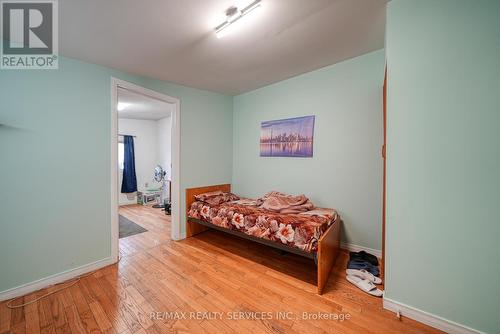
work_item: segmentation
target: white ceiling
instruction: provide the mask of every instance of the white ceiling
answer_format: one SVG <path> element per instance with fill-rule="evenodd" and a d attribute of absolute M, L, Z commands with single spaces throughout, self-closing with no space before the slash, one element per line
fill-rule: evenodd
<path fill-rule="evenodd" d="M 122 110 L 118 110 L 118 118 L 136 119 L 145 120 L 159 120 L 170 116 L 174 106 L 171 104 L 158 100 L 120 88 L 118 90 L 118 105 L 123 104 L 127 106 Z"/>
<path fill-rule="evenodd" d="M 128 0 L 61 0 L 59 4 L 59 16 L 60 50 L 63 55 L 141 75 L 198 88 L 230 94 L 236 94 L 252 90 L 284 79 L 373 51 L 384 47 L 385 11 L 386 0 L 262 0 L 262 8 L 246 17 L 247 21 L 236 31 L 220 39 L 216 38 L 213 28 L 223 21 L 225 9 L 236 3 L 248 3 L 252 0 L 150 0 L 146 1 Z"/>

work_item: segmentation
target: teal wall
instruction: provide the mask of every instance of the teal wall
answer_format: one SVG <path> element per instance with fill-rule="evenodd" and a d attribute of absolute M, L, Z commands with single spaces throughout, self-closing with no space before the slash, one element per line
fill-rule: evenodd
<path fill-rule="evenodd" d="M 450 0 L 394 0 L 388 3 L 386 49 L 388 68 L 388 176 L 386 297 L 399 302 L 455 322 L 489 333 L 500 333 L 500 286 L 497 281 L 500 276 L 500 209 L 500 1 Z"/>
<path fill-rule="evenodd" d="M 231 182 L 232 164 L 232 97 L 139 77 L 91 64 L 62 58 L 59 70 L 31 71 L 0 71 L 0 180 L 0 292 L 14 287 L 99 260 L 110 256 L 110 134 L 111 120 L 110 77 L 116 77 L 179 98 L 181 102 L 181 221 L 184 221 L 185 187 Z"/>
<path fill-rule="evenodd" d="M 382 142 L 382 91 L 384 68 L 384 51 L 380 50 L 305 74 L 235 97 L 234 104 L 233 189 L 238 194 L 253 197 L 259 196 L 270 190 L 277 190 L 289 193 L 305 193 L 318 206 L 333 207 L 338 209 L 344 221 L 344 241 L 375 249 L 381 249 L 382 161 L 380 154 Z M 294 117 L 315 114 L 314 158 L 293 158 L 259 157 L 259 147 L 260 125 L 262 121 Z"/>

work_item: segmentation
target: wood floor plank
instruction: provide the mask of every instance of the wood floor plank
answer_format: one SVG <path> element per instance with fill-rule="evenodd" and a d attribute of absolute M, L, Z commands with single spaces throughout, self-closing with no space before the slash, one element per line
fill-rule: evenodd
<path fill-rule="evenodd" d="M 41 334 L 55 334 L 56 332 L 54 327 L 53 324 L 51 324 L 47 326 L 41 328 Z"/>
<path fill-rule="evenodd" d="M 146 228 L 146 232 L 120 239 L 120 262 L 97 271 L 83 278 L 76 284 L 28 306 L 13 310 L 8 309 L 4 302 L 0 303 L 0 333 L 38 333 L 42 334 L 65 333 L 118 333 L 122 334 L 143 333 L 155 334 L 166 333 L 284 333 L 400 334 L 441 333 L 437 330 L 407 318 L 397 319 L 394 314 L 383 309 L 381 299 L 375 298 L 359 290 L 345 279 L 345 269 L 348 258 L 348 252 L 341 252 L 322 296 L 316 294 L 316 269 L 313 261 L 291 254 L 282 255 L 273 249 L 215 231 L 208 231 L 182 241 L 170 241 L 170 218 L 160 210 L 145 206 L 132 205 L 120 208 L 120 214 Z M 304 319 L 301 315 L 305 311 L 307 315 L 330 314 L 349 316 L 347 320 Z M 15 302 L 19 303 L 29 301 L 58 287 L 52 287 L 27 295 Z M 221 314 L 221 318 L 204 318 L 200 315 Z M 248 316 L 268 313 L 271 317 L 255 318 Z M 183 313 L 185 317 L 174 317 Z"/>
<path fill-rule="evenodd" d="M 11 310 L 11 321 L 10 325 L 12 329 L 13 331 L 14 329 L 13 328 L 20 323 L 24 323 L 25 319 L 24 312 L 24 307 L 19 307 L 21 308 L 15 308 Z M 22 298 L 17 298 L 14 303 L 14 305 L 20 305 L 24 303 L 24 297 L 20 297 Z"/>
<path fill-rule="evenodd" d="M 58 327 L 56 327 L 56 334 L 72 334 L 71 328 L 70 327 L 68 323 L 66 323 L 62 326 Z"/>
<path fill-rule="evenodd" d="M 31 333 L 36 334 L 40 333 L 40 317 L 38 307 L 38 302 L 35 302 L 25 306 L 25 310 L 26 328 L 27 333 Z M 37 295 L 36 294 L 32 294 L 25 297 L 25 302 L 30 302 L 36 299 Z"/>
<path fill-rule="evenodd" d="M 125 332 L 129 328 L 125 322 L 120 315 L 120 314 L 107 295 L 106 294 L 98 297 L 99 304 L 101 305 L 111 324 L 117 333 Z"/>
<path fill-rule="evenodd" d="M 105 332 L 112 328 L 112 325 L 107 316 L 105 312 L 99 302 L 98 301 L 90 304 L 89 305 L 89 306 L 94 317 L 101 331 Z"/>
<path fill-rule="evenodd" d="M 1 303 L 0 306 L 0 333 L 4 333 L 9 331 L 11 327 L 11 313 L 12 315 L 11 309 L 6 306 L 6 303 Z"/>
<path fill-rule="evenodd" d="M 72 333 L 82 334 L 86 334 L 85 328 L 80 318 L 77 307 L 74 305 L 72 305 L 65 308 L 65 312 L 68 322 L 68 324 L 70 328 Z"/>
<path fill-rule="evenodd" d="M 10 332 L 12 334 L 23 334 L 27 333 L 26 330 L 26 324 L 24 321 L 20 321 L 13 325 L 12 326 Z"/>
<path fill-rule="evenodd" d="M 38 306 L 40 325 L 42 333 L 45 329 L 51 332 L 55 332 L 55 326 L 53 326 L 53 319 L 50 301 L 47 297 L 37 302 Z M 47 292 L 46 290 L 42 290 L 35 294 L 38 298 L 46 294 Z"/>
<path fill-rule="evenodd" d="M 80 318 L 86 333 L 101 333 L 101 332 L 97 323 L 90 309 L 89 307 L 89 309 L 83 312 L 84 313 L 79 313 Z"/>
<path fill-rule="evenodd" d="M 53 321 L 56 331 L 60 327 L 64 327 L 67 323 L 67 321 L 64 309 L 63 304 L 60 297 L 60 293 L 56 294 L 54 294 L 46 298 L 50 301 L 50 302 Z"/>

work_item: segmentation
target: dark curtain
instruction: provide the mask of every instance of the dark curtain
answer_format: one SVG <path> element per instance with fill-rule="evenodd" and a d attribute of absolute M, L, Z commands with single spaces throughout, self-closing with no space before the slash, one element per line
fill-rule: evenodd
<path fill-rule="evenodd" d="M 121 190 L 122 193 L 132 193 L 137 191 L 137 184 L 135 166 L 134 143 L 132 136 L 124 136 L 124 163 L 123 176 Z"/>

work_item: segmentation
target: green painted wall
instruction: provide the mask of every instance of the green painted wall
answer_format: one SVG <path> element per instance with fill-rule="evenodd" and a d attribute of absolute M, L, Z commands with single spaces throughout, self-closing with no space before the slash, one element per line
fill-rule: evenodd
<path fill-rule="evenodd" d="M 0 71 L 0 125 L 0 191 L 0 292 L 14 287 L 99 260 L 110 256 L 110 123 L 110 80 L 112 76 L 179 98 L 181 103 L 181 218 L 184 222 L 185 187 L 231 182 L 232 164 L 232 97 L 135 76 L 95 65 L 62 58 L 59 70 L 31 71 Z"/>
<path fill-rule="evenodd" d="M 388 3 L 386 47 L 389 86 L 388 105 L 388 177 L 386 297 L 438 316 L 489 333 L 500 333 L 500 286 L 497 281 L 500 276 L 500 209 L 500 1 L 448 0 L 394 0 Z"/>
<path fill-rule="evenodd" d="M 238 194 L 253 197 L 259 196 L 270 190 L 277 190 L 289 193 L 305 193 L 318 206 L 338 208 L 344 221 L 344 241 L 375 249 L 381 249 L 382 161 L 380 154 L 382 142 L 382 91 L 384 67 L 384 51 L 380 50 L 287 80 L 235 97 L 234 104 L 233 189 Z M 293 117 L 316 114 L 313 158 L 297 158 L 259 157 L 260 122 Z"/>

